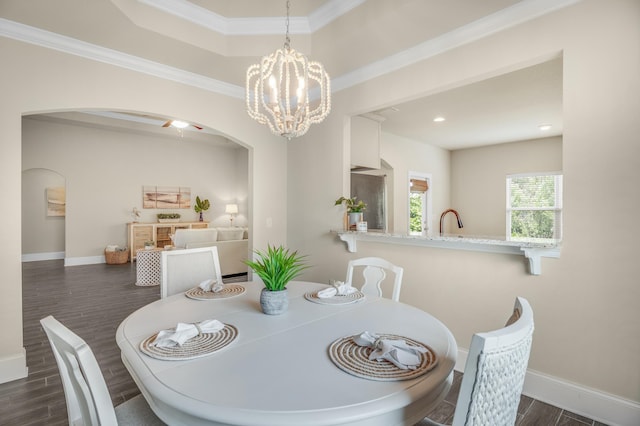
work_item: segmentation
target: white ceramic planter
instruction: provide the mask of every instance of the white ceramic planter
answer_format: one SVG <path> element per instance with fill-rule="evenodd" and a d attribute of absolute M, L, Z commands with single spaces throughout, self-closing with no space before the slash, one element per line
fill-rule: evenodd
<path fill-rule="evenodd" d="M 349 228 L 353 228 L 355 229 L 357 225 L 357 223 L 363 221 L 363 213 L 361 212 L 357 212 L 353 213 L 348 213 L 349 219 Z"/>

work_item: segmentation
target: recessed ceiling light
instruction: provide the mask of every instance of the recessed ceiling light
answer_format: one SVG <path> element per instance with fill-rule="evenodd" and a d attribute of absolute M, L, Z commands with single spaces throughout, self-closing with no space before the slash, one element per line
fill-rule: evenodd
<path fill-rule="evenodd" d="M 551 129 L 552 127 L 552 125 L 550 124 L 542 124 L 538 126 L 541 131 L 547 131 Z"/>
<path fill-rule="evenodd" d="M 433 119 L 434 122 L 444 122 L 445 120 L 445 118 L 441 116 L 438 116 Z"/>
<path fill-rule="evenodd" d="M 185 128 L 190 125 L 189 124 L 189 123 L 182 121 L 177 120 L 174 120 L 171 122 L 171 126 L 174 127 L 181 129 Z"/>

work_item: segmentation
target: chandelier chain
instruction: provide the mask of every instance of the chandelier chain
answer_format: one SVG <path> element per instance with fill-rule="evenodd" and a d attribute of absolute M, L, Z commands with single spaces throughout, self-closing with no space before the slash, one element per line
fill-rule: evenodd
<path fill-rule="evenodd" d="M 284 46 L 286 50 L 289 50 L 290 48 L 289 25 L 290 27 L 290 2 L 291 1 L 287 0 L 286 5 L 287 14 L 286 15 L 286 30 L 285 41 Z"/>

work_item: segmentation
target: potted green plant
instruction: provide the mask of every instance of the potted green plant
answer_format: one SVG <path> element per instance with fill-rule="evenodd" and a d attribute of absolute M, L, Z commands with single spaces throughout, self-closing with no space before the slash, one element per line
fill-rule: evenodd
<path fill-rule="evenodd" d="M 366 203 L 362 200 L 357 201 L 357 197 L 349 198 L 342 196 L 335 201 L 335 205 L 345 205 L 348 218 L 348 229 L 356 228 L 358 222 L 363 221 L 363 213 L 367 207 Z"/>
<path fill-rule="evenodd" d="M 262 280 L 265 286 L 261 291 L 260 304 L 262 309 L 265 314 L 274 315 L 280 314 L 286 311 L 288 307 L 288 298 L 286 286 L 289 282 L 299 275 L 308 267 L 305 263 L 306 256 L 301 255 L 296 251 L 291 251 L 281 246 L 277 247 L 268 245 L 266 252 L 258 250 L 253 251 L 257 256 L 257 260 L 245 260 L 244 263 L 252 269 Z"/>
<path fill-rule="evenodd" d="M 158 215 L 157 213 L 158 222 L 162 223 L 169 222 L 179 222 L 181 216 L 177 213 L 159 213 Z"/>
<path fill-rule="evenodd" d="M 199 215 L 199 221 L 203 223 L 203 212 L 209 209 L 210 207 L 210 203 L 208 199 L 201 200 L 198 195 L 197 197 L 196 195 L 196 203 L 194 207 L 195 212 L 200 214 Z"/>

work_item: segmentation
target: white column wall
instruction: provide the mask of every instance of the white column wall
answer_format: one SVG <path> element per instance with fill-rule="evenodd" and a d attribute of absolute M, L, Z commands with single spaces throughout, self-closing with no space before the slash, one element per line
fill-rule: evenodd
<path fill-rule="evenodd" d="M 5 211 L 5 220 L 15 226 L 4 227 L 0 261 L 3 279 L 0 283 L 0 321 L 3 325 L 0 334 L 0 383 L 26 375 L 22 335 L 21 248 L 21 115 L 65 110 L 92 109 L 146 112 L 193 121 L 218 130 L 231 139 L 249 148 L 249 163 L 250 213 L 248 219 L 254 247 L 265 247 L 267 243 L 276 244 L 285 243 L 287 229 L 286 192 L 280 189 L 286 187 L 286 145 L 282 139 L 274 136 L 247 116 L 243 99 L 236 99 L 93 61 L 0 37 L 0 50 L 8 61 L 3 61 L 0 91 L 4 96 L 0 106 L 0 128 L 4 129 L 0 148 L 0 177 L 4 183 L 3 205 L 15 207 Z M 68 215 L 66 221 L 91 221 L 90 217 Z M 68 243 L 72 246 L 81 235 L 68 235 Z"/>

